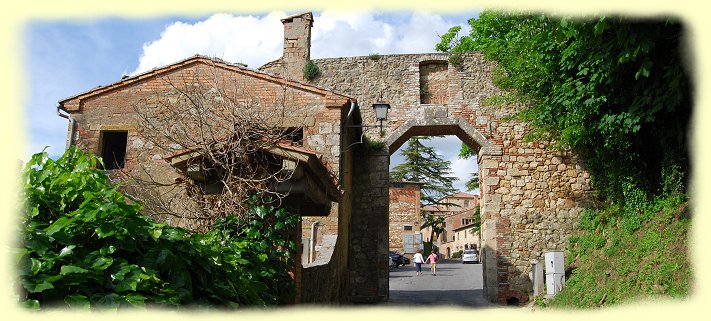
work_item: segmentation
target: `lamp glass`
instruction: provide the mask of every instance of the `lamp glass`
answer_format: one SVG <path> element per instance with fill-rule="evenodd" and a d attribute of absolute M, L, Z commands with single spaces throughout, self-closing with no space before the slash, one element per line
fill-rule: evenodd
<path fill-rule="evenodd" d="M 386 120 L 387 118 L 388 109 L 390 109 L 390 105 L 386 103 L 374 103 L 373 106 L 374 112 L 375 110 L 375 115 L 377 120 L 382 121 Z"/>

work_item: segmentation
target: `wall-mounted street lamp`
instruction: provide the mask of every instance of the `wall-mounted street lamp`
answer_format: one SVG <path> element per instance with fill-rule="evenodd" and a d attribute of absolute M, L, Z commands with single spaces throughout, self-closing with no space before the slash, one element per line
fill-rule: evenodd
<path fill-rule="evenodd" d="M 380 133 L 382 137 L 384 135 L 383 126 L 383 121 L 387 120 L 387 115 L 390 108 L 391 108 L 389 104 L 381 101 L 378 101 L 372 105 L 376 118 L 380 125 L 345 125 L 344 128 L 362 128 L 361 136 L 360 141 L 357 141 L 349 145 L 340 152 L 343 153 L 353 146 L 357 144 L 363 143 L 363 138 L 367 129 L 372 128 L 380 128 Z M 358 107 L 357 103 L 351 102 L 351 109 L 348 114 L 346 118 L 346 124 L 353 113 Z"/>
<path fill-rule="evenodd" d="M 380 122 L 380 123 L 381 137 L 383 133 L 383 121 L 387 119 L 387 115 L 390 108 L 390 105 L 384 102 L 377 102 L 373 104 L 373 109 L 375 113 L 376 119 L 376 120 Z"/>

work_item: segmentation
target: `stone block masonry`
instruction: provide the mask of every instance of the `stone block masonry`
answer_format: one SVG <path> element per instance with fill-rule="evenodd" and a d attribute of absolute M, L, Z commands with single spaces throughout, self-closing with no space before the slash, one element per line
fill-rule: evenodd
<path fill-rule="evenodd" d="M 314 60 L 321 73 L 312 83 L 357 98 L 364 124 L 376 125 L 371 103 L 382 100 L 392 105 L 383 136 L 368 132 L 370 139 L 387 141 L 391 154 L 410 137 L 417 135 L 436 135 L 453 134 L 478 152 L 479 174 L 481 178 L 482 256 L 485 268 L 485 292 L 491 301 L 504 304 L 513 297 L 523 303 L 532 292 L 532 284 L 528 277 L 531 259 L 543 259 L 543 251 L 566 249 L 568 236 L 575 228 L 584 203 L 592 196 L 589 178 L 580 159 L 569 151 L 553 151 L 546 148 L 548 142 L 527 142 L 523 139 L 528 131 L 527 126 L 510 118 L 525 106 L 515 104 L 493 104 L 487 99 L 503 93 L 492 81 L 495 64 L 485 60 L 481 53 L 463 53 L 457 66 L 448 62 L 449 53 L 431 53 L 335 58 Z M 278 72 L 276 67 L 270 72 Z"/>
<path fill-rule="evenodd" d="M 389 258 L 388 253 L 388 212 L 389 196 L 388 192 L 389 180 L 389 156 L 387 151 L 369 151 L 362 146 L 356 150 L 355 163 L 359 165 L 354 167 L 352 195 L 353 196 L 350 229 L 350 249 L 348 261 L 348 283 L 346 297 L 346 301 L 356 303 L 370 303 L 386 301 L 388 297 L 389 286 L 388 269 Z"/>
<path fill-rule="evenodd" d="M 371 105 L 375 102 L 382 101 L 389 103 L 391 107 L 382 137 L 376 131 L 367 134 L 370 139 L 386 141 L 390 153 L 394 152 L 412 136 L 455 135 L 478 153 L 479 173 L 481 180 L 482 253 L 485 293 L 490 301 L 505 304 L 509 302 L 525 302 L 532 293 L 532 285 L 528 275 L 531 259 L 542 260 L 544 251 L 566 249 L 568 237 L 575 228 L 583 207 L 593 196 L 588 175 L 581 160 L 569 151 L 554 151 L 547 148 L 549 142 L 525 142 L 528 126 L 511 118 L 526 106 L 515 103 L 492 103 L 490 99 L 503 93 L 492 81 L 496 64 L 485 60 L 482 53 L 458 53 L 460 61 L 452 65 L 449 53 L 435 53 L 336 58 L 314 60 L 321 74 L 311 81 L 315 84 L 358 99 L 364 125 L 376 125 Z M 370 214 L 356 218 L 358 200 L 354 199 L 352 231 L 379 230 L 383 218 L 371 218 Z M 283 58 L 263 66 L 260 70 L 283 75 L 291 62 Z M 383 278 L 388 268 L 380 266 L 367 277 L 367 271 L 351 270 L 352 276 L 360 279 Z M 354 181 L 369 185 L 354 184 L 354 189 L 379 189 L 377 181 L 354 177 Z M 351 251 L 365 253 L 359 238 L 351 238 Z M 376 295 L 381 292 L 350 289 L 354 295 Z M 359 170 L 356 163 L 354 175 L 369 175 L 366 169 Z M 368 268 L 351 264 L 350 268 Z"/>

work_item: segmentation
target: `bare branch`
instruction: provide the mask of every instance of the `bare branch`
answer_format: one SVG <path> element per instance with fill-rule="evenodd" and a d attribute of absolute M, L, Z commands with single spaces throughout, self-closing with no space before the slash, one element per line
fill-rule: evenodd
<path fill-rule="evenodd" d="M 254 89 L 249 82 L 253 80 L 246 76 L 227 71 L 217 66 L 199 66 L 163 77 L 164 87 L 134 105 L 138 126 L 139 137 L 146 140 L 141 159 L 153 159 L 153 162 L 140 163 L 135 168 L 121 173 L 128 182 L 126 192 L 143 203 L 148 214 L 169 222 L 177 222 L 191 230 L 202 231 L 218 218 L 230 214 L 247 219 L 246 201 L 250 195 L 256 194 L 279 204 L 288 194 L 276 192 L 269 187 L 292 178 L 293 168 L 283 166 L 281 159 L 264 151 L 265 144 L 286 143 L 300 146 L 303 135 L 303 123 L 305 111 L 287 105 L 292 97 L 291 89 L 285 85 L 275 85 L 270 89 Z"/>

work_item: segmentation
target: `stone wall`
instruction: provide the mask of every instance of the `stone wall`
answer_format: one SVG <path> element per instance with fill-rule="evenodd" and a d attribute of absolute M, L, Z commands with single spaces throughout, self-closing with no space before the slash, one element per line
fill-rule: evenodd
<path fill-rule="evenodd" d="M 389 157 L 387 151 L 378 151 L 368 150 L 367 146 L 359 145 L 353 162 L 358 165 L 353 167 L 352 208 L 350 226 L 350 236 L 348 260 L 348 283 L 345 301 L 355 303 L 370 303 L 387 301 L 389 293 L 389 286 L 388 225 L 388 206 L 389 200 L 388 187 L 389 175 L 388 171 Z"/>
<path fill-rule="evenodd" d="M 524 106 L 493 104 L 487 98 L 503 93 L 493 84 L 492 75 L 495 65 L 485 60 L 481 53 L 461 53 L 461 63 L 454 65 L 448 62 L 449 53 L 432 53 L 428 54 L 392 55 L 322 59 L 314 60 L 321 73 L 312 83 L 357 98 L 364 124 L 375 125 L 375 118 L 370 105 L 381 100 L 390 104 L 391 108 L 382 136 L 375 129 L 366 133 L 373 140 L 386 140 L 391 154 L 413 135 L 436 135 L 453 134 L 477 151 L 481 181 L 482 239 L 486 294 L 491 301 L 505 303 L 507 298 L 515 297 L 524 303 L 532 289 L 527 275 L 530 270 L 530 259 L 542 259 L 544 251 L 565 249 L 568 236 L 575 226 L 584 204 L 590 197 L 589 177 L 578 158 L 568 152 L 549 151 L 544 142 L 525 143 L 523 138 L 528 131 L 526 125 L 509 119 Z M 423 75 L 440 82 L 445 78 L 447 91 L 439 103 L 421 103 Z M 420 66 L 446 66 L 446 77 L 442 70 L 422 72 Z"/>

